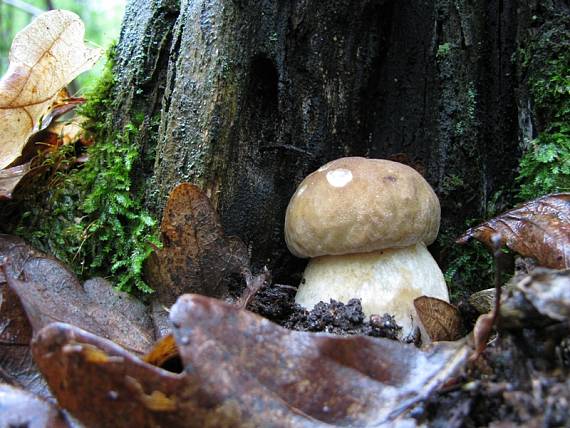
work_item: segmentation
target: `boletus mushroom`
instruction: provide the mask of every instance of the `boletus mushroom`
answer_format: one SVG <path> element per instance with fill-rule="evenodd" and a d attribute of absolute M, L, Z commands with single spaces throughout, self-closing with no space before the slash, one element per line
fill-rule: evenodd
<path fill-rule="evenodd" d="M 285 237 L 288 248 L 295 255 L 302 258 L 311 258 L 305 270 L 295 300 L 304 307 L 311 308 L 320 301 L 334 300 L 345 302 L 352 298 L 360 298 L 366 315 L 390 313 L 402 328 L 402 337 L 410 336 L 418 322 L 413 303 L 414 298 L 424 295 L 449 301 L 448 291 L 441 271 L 426 247 L 436 239 L 440 222 L 440 207 L 438 199 L 430 185 L 419 173 L 409 166 L 388 160 L 347 157 L 327 163 L 302 181 L 291 199 L 286 212 Z"/>

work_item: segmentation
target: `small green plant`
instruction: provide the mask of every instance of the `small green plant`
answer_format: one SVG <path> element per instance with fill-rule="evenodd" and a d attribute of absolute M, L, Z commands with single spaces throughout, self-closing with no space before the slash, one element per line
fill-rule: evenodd
<path fill-rule="evenodd" d="M 444 273 L 444 277 L 451 292 L 452 301 L 457 301 L 461 298 L 479 290 L 492 287 L 494 283 L 495 267 L 492 252 L 480 242 L 474 239 L 466 245 L 455 244 L 455 240 L 468 229 L 498 215 L 509 207 L 512 197 L 511 192 L 507 189 L 501 189 L 490 195 L 485 208 L 483 218 L 471 219 L 465 222 L 464 226 L 455 230 L 441 233 L 438 239 L 439 245 L 444 249 L 442 253 L 446 268 Z M 512 272 L 505 272 L 501 280 L 505 283 Z M 452 175 L 449 180 L 454 181 Z"/>
<path fill-rule="evenodd" d="M 535 140 L 531 144 L 530 148 L 521 159 L 518 179 L 521 184 L 519 196 L 524 200 L 532 199 L 545 194 L 557 192 L 570 192 L 570 126 L 564 123 L 556 131 L 544 132 Z"/>
<path fill-rule="evenodd" d="M 439 45 L 436 53 L 436 57 L 437 59 L 441 59 L 449 55 L 449 54 L 451 50 L 451 44 L 448 42 Z"/>
<path fill-rule="evenodd" d="M 459 175 L 455 174 L 450 174 L 452 175 L 447 175 L 443 178 L 441 186 L 441 193 L 444 195 L 448 195 L 457 190 L 463 188 L 465 184 L 463 179 Z"/>
<path fill-rule="evenodd" d="M 489 251 L 479 242 L 475 241 L 466 246 L 458 247 L 452 247 L 451 261 L 444 273 L 444 277 L 448 286 L 452 292 L 452 300 L 457 301 L 461 294 L 468 294 L 486 288 L 491 288 L 494 271 L 493 258 Z"/>
<path fill-rule="evenodd" d="M 520 184 L 519 198 L 525 200 L 536 198 L 548 193 L 570 191 L 570 35 L 567 30 L 570 22 L 566 16 L 553 21 L 540 31 L 537 36 L 529 41 L 526 49 L 518 50 L 525 72 L 529 75 L 528 86 L 538 121 L 539 135 L 531 144 L 521 159 L 518 180 Z"/>

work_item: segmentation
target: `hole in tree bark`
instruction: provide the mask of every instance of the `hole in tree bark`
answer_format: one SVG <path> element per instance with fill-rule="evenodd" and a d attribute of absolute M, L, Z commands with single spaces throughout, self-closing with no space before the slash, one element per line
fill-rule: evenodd
<path fill-rule="evenodd" d="M 264 56 L 257 56 L 252 59 L 251 66 L 249 87 L 248 94 L 252 106 L 257 104 L 257 108 L 262 112 L 269 110 L 275 111 L 277 109 L 278 95 L 278 75 L 276 67 L 270 59 Z"/>

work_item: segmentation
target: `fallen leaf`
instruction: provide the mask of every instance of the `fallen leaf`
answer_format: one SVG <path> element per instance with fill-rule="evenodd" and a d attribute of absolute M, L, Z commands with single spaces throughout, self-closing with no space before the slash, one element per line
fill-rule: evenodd
<path fill-rule="evenodd" d="M 84 289 L 74 274 L 59 261 L 45 257 L 29 257 L 21 266 L 17 274 L 7 274 L 5 279 L 8 285 L 17 295 L 35 332 L 52 322 L 66 322 L 115 341 L 136 353 L 145 354 L 150 348 L 154 340 L 152 326 L 144 305 L 125 293 L 116 292 L 106 280 L 91 280 L 86 282 Z M 4 257 L 9 261 L 4 263 L 5 272 L 14 272 L 14 267 L 6 269 L 6 265 L 10 266 L 10 257 Z M 18 279 L 21 273 L 25 280 Z"/>
<path fill-rule="evenodd" d="M 71 98 L 65 88 L 61 90 L 46 116 L 42 118 L 40 129 L 29 136 L 27 143 L 23 148 L 21 155 L 13 162 L 17 165 L 0 171 L 0 200 L 7 200 L 12 199 L 14 191 L 23 178 L 29 175 L 32 170 L 38 173 L 46 169 L 35 161 L 32 169 L 32 163 L 39 150 L 54 150 L 62 145 L 84 140 L 84 131 L 78 119 L 61 122 L 57 119 L 66 114 L 85 101 L 83 98 Z"/>
<path fill-rule="evenodd" d="M 4 274 L 0 268 L 0 381 L 25 388 L 34 393 L 46 397 L 51 397 L 48 387 L 32 359 L 31 352 L 29 347 L 32 335 L 32 328 L 16 294 L 7 287 Z M 12 269 L 8 272 L 12 275 L 19 275 L 26 261 L 33 257 L 43 255 L 30 247 L 20 238 L 0 234 L 0 261 L 7 258 L 13 259 Z"/>
<path fill-rule="evenodd" d="M 491 336 L 496 319 L 494 312 L 490 312 L 492 313 L 483 314 L 479 316 L 476 322 L 473 330 L 474 346 L 475 349 L 473 353 L 470 357 L 470 360 L 473 361 L 477 360 L 487 347 L 487 345 Z"/>
<path fill-rule="evenodd" d="M 5 284 L 0 283 L 0 382 L 4 382 L 14 386 L 19 386 L 39 395 L 46 397 L 51 395 L 47 386 L 32 358 L 30 348 L 30 343 L 32 335 L 32 329 L 17 296 Z"/>
<path fill-rule="evenodd" d="M 513 251 L 525 257 L 533 257 L 542 266 L 558 269 L 565 269 L 570 268 L 570 193 L 559 193 L 545 196 L 522 205 L 469 230 L 456 241 L 460 244 L 464 244 L 473 238 L 477 239 L 492 249 L 491 237 L 498 233 L 501 239 L 501 246 L 505 245 Z"/>
<path fill-rule="evenodd" d="M 450 378 L 464 363 L 469 351 L 463 341 L 435 344 L 424 351 L 396 341 L 359 336 L 344 337 L 287 330 L 261 317 L 215 299 L 197 295 L 183 295 L 171 310 L 173 330 L 184 368 L 182 373 L 171 373 L 146 363 L 110 341 L 65 324 L 55 323 L 43 328 L 33 340 L 33 354 L 60 404 L 87 426 L 169 426 L 174 427 L 243 426 L 313 427 L 326 425 L 373 426 L 393 422 L 418 401 L 425 398 Z"/>
<path fill-rule="evenodd" d="M 157 341 L 151 350 L 143 357 L 143 361 L 155 366 L 159 367 L 163 367 L 168 361 L 179 357 L 178 347 L 172 334 L 168 334 Z"/>
<path fill-rule="evenodd" d="M 526 277 L 519 282 L 516 287 L 524 294 L 526 298 L 539 313 L 553 320 L 560 321 L 566 321 L 570 320 L 570 269 L 559 271 L 541 268 L 537 268 Z"/>
<path fill-rule="evenodd" d="M 27 162 L 27 163 L 0 171 L 0 200 L 7 200 L 12 198 L 12 195 L 15 189 L 18 184 L 22 179 L 31 169 L 31 162 Z"/>
<path fill-rule="evenodd" d="M 456 307 L 445 301 L 437 298 L 424 296 L 414 299 L 414 307 L 422 325 L 432 341 L 451 341 L 460 339 L 463 321 L 458 309 Z"/>
<path fill-rule="evenodd" d="M 7 277 L 8 285 L 19 297 L 35 332 L 52 322 L 66 322 L 115 341 L 133 352 L 143 354 L 151 347 L 154 337 L 151 329 L 147 327 L 148 323 L 142 326 L 137 322 L 131 319 L 128 312 L 120 312 L 92 301 L 84 291 L 74 275 L 70 272 L 58 261 L 41 258 L 35 258 L 27 262 L 24 268 L 24 273 L 28 280 L 24 281 L 14 278 Z"/>
<path fill-rule="evenodd" d="M 4 169 L 18 158 L 30 135 L 39 129 L 41 119 L 56 98 L 59 91 L 81 73 L 91 68 L 97 61 L 101 54 L 101 49 L 87 47 L 84 43 L 84 25 L 78 16 L 72 12 L 60 10 L 52 10 L 40 15 L 29 25 L 17 34 L 13 41 L 9 56 L 10 64 L 7 72 L 0 81 L 0 169 Z"/>
<path fill-rule="evenodd" d="M 105 279 L 101 278 L 92 278 L 84 282 L 83 289 L 91 302 L 99 306 L 106 308 L 110 313 L 120 314 L 136 326 L 135 330 L 142 329 L 144 333 L 145 338 L 153 327 L 148 311 L 148 307 L 137 298 L 125 292 L 114 289 L 111 283 Z M 130 334 L 127 329 L 124 334 Z"/>
<path fill-rule="evenodd" d="M 41 118 L 41 123 L 38 130 L 47 129 L 57 119 L 71 111 L 79 105 L 84 103 L 86 99 L 79 97 L 71 97 L 66 88 L 62 88 L 48 109 L 47 113 Z"/>
<path fill-rule="evenodd" d="M 53 404 L 27 391 L 7 385 L 0 384 L 0 427 L 14 428 L 18 427 L 39 428 L 49 427 L 52 428 L 62 428 L 71 426 L 57 407 Z"/>
<path fill-rule="evenodd" d="M 153 312 L 156 324 L 160 324 L 159 317 L 165 318 L 168 314 L 162 309 L 172 305 L 182 293 L 196 293 L 221 298 L 227 295 L 227 284 L 232 274 L 239 274 L 249 263 L 247 252 L 244 244 L 236 238 L 225 238 L 219 218 L 208 198 L 197 186 L 187 183 L 182 183 L 172 190 L 167 201 L 160 228 L 163 247 L 155 251 L 148 259 L 145 269 L 145 278 L 156 291 L 156 297 Z"/>
<path fill-rule="evenodd" d="M 253 275 L 249 269 L 243 269 L 242 274 L 244 277 L 246 283 L 246 287 L 243 293 L 240 297 L 236 303 L 239 308 L 245 309 L 251 301 L 257 292 L 258 292 L 264 287 L 268 285 L 271 281 L 271 275 L 266 266 L 263 271 L 257 275 Z"/>
<path fill-rule="evenodd" d="M 57 140 L 57 147 L 63 145 L 74 143 L 78 141 L 82 138 L 84 131 L 83 127 L 79 123 L 72 121 L 67 122 L 55 122 L 47 129 L 48 133 L 55 136 Z"/>
<path fill-rule="evenodd" d="M 495 304 L 495 296 L 496 292 L 494 288 L 487 289 L 481 290 L 470 295 L 468 301 L 480 314 L 484 314 L 490 312 L 493 308 Z M 507 291 L 504 288 L 503 291 Z"/>

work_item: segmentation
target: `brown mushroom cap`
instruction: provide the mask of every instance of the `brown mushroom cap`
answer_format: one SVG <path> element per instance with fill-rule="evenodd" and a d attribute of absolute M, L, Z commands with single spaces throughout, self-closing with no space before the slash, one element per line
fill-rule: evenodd
<path fill-rule="evenodd" d="M 386 160 L 355 157 L 347 157 L 330 162 L 308 176 L 302 181 L 288 205 L 285 221 L 285 238 L 289 250 L 298 257 L 311 257 L 369 252 L 388 248 L 405 247 L 421 242 L 429 245 L 436 239 L 440 222 L 440 207 L 438 199 L 430 185 L 416 170 L 403 164 Z"/>

